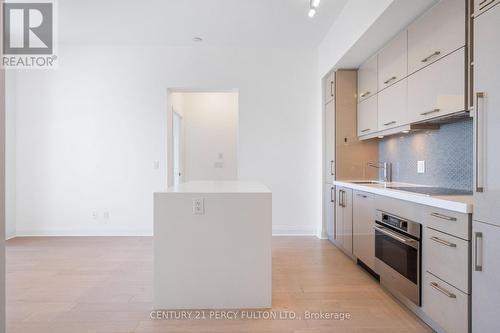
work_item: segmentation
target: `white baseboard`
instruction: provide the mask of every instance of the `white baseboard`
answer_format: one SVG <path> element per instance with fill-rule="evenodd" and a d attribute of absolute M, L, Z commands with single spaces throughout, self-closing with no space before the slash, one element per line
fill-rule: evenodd
<path fill-rule="evenodd" d="M 16 233 L 8 233 L 10 234 L 6 234 L 6 236 L 5 240 L 9 240 L 13 238 L 17 237 Z"/>
<path fill-rule="evenodd" d="M 272 235 L 275 236 L 317 236 L 317 231 L 313 228 L 305 228 L 290 226 L 273 226 L 272 231 Z"/>
<path fill-rule="evenodd" d="M 17 230 L 16 235 L 10 235 L 9 239 L 15 237 L 97 237 L 101 236 L 103 237 L 126 236 L 153 236 L 153 232 L 150 230 L 111 230 L 107 231 L 99 230 Z M 319 235 L 314 228 L 299 228 L 291 226 L 273 226 L 272 233 L 273 236 L 314 236 L 320 239 L 325 239 Z"/>
<path fill-rule="evenodd" d="M 150 230 L 110 230 L 106 231 L 100 230 L 18 230 L 15 237 L 102 237 L 109 237 L 132 236 L 153 236 L 153 232 Z"/>

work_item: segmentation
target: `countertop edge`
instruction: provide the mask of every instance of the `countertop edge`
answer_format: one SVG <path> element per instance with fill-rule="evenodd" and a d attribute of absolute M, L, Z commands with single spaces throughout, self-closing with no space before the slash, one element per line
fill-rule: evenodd
<path fill-rule="evenodd" d="M 380 195 L 424 205 L 448 210 L 465 214 L 472 214 L 473 210 L 473 205 L 469 203 L 461 202 L 453 200 L 449 200 L 438 197 L 427 196 L 406 192 L 384 188 L 380 188 L 351 183 L 347 181 L 334 181 L 333 184 L 361 191 Z"/>

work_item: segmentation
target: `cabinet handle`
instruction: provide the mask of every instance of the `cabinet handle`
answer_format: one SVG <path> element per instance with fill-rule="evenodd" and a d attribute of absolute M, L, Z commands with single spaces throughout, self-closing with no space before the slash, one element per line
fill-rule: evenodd
<path fill-rule="evenodd" d="M 330 197 L 330 202 L 333 203 L 335 202 L 334 197 L 335 196 L 334 191 L 334 187 L 331 187 L 330 195 L 331 199 Z"/>
<path fill-rule="evenodd" d="M 332 97 L 334 96 L 333 91 L 333 87 L 334 83 L 332 80 L 330 83 L 330 96 Z"/>
<path fill-rule="evenodd" d="M 480 239 L 482 243 L 483 238 L 483 233 L 481 232 L 476 232 L 474 233 L 475 241 L 475 245 L 474 251 L 475 249 L 474 262 L 474 270 L 479 272 L 482 271 L 483 267 L 482 258 L 482 252 L 481 255 L 481 261 L 479 261 L 479 255 L 478 257 L 479 249 L 479 245 L 478 247 L 479 241 Z M 482 250 L 482 244 L 481 245 L 481 252 Z"/>
<path fill-rule="evenodd" d="M 367 96 L 372 92 L 368 91 L 366 92 L 361 94 L 360 97 L 363 98 Z"/>
<path fill-rule="evenodd" d="M 430 285 L 432 287 L 445 295 L 450 298 L 456 298 L 456 295 L 448 291 L 434 282 L 431 282 Z"/>
<path fill-rule="evenodd" d="M 439 213 L 433 212 L 430 214 L 433 218 L 434 217 L 442 219 L 449 221 L 457 221 L 457 219 L 456 217 L 452 217 L 441 214 Z"/>
<path fill-rule="evenodd" d="M 333 170 L 335 168 L 333 167 L 334 165 L 334 160 L 331 160 L 330 163 L 330 173 L 333 177 L 335 174 Z"/>
<path fill-rule="evenodd" d="M 483 1 L 479 3 L 479 11 L 481 11 L 487 7 L 494 2 L 496 1 L 494 0 L 489 0 L 489 3 L 488 0 L 483 0 Z M 484 3 L 487 2 L 486 4 Z"/>
<path fill-rule="evenodd" d="M 398 79 L 396 78 L 398 77 L 394 76 L 388 79 L 389 80 L 384 81 L 384 85 L 385 83 L 386 85 L 390 83 L 392 81 Z"/>
<path fill-rule="evenodd" d="M 435 109 L 421 113 L 419 114 L 424 116 L 426 115 L 433 114 L 431 113 L 436 113 L 441 111 L 441 110 L 437 108 Z"/>
<path fill-rule="evenodd" d="M 435 51 L 435 52 L 425 58 L 420 61 L 424 63 L 425 63 L 431 59 L 432 58 L 441 54 L 441 52 L 439 51 Z"/>
<path fill-rule="evenodd" d="M 362 134 L 363 133 L 367 132 L 371 130 L 372 129 L 369 128 L 361 130 Z"/>
<path fill-rule="evenodd" d="M 456 247 L 456 244 L 452 243 L 449 242 L 433 236 L 433 237 L 429 238 L 432 240 L 436 242 L 444 245 L 450 247 Z"/>
<path fill-rule="evenodd" d="M 482 117 L 480 118 L 479 100 L 484 98 L 485 94 L 482 92 L 477 92 L 476 95 L 475 119 L 476 131 L 475 146 L 476 154 L 475 158 L 476 162 L 476 184 L 475 188 L 476 192 L 484 192 L 483 177 L 483 167 L 481 163 L 483 159 L 482 152 L 482 142 L 479 141 L 482 136 L 482 132 L 480 124 L 480 121 L 482 121 Z"/>
<path fill-rule="evenodd" d="M 338 201 L 339 207 L 343 207 L 342 202 L 342 192 L 344 191 L 340 190 L 339 191 L 339 196 Z"/>
<path fill-rule="evenodd" d="M 357 196 L 363 198 L 367 198 L 367 195 L 360 194 L 356 194 Z"/>
<path fill-rule="evenodd" d="M 392 122 L 385 123 L 384 126 L 387 126 L 392 125 L 397 123 L 397 121 L 390 121 Z"/>

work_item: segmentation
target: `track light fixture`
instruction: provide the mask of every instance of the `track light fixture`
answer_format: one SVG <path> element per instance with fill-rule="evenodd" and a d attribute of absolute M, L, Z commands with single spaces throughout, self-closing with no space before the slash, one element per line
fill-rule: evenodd
<path fill-rule="evenodd" d="M 309 17 L 311 18 L 315 16 L 317 7 L 319 6 L 321 0 L 310 0 L 310 6 L 308 14 Z"/>

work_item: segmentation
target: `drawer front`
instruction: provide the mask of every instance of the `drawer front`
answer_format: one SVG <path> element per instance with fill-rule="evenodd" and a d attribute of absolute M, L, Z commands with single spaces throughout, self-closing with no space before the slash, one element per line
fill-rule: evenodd
<path fill-rule="evenodd" d="M 406 30 L 401 33 L 384 48 L 378 55 L 378 91 L 380 91 L 407 77 L 407 32 Z"/>
<path fill-rule="evenodd" d="M 408 63 L 409 73 L 413 73 L 422 68 L 447 55 L 465 45 L 466 27 L 465 0 L 441 0 L 432 8 L 415 22 L 408 27 Z"/>
<path fill-rule="evenodd" d="M 428 316 L 445 330 L 450 333 L 468 333 L 469 319 L 469 295 L 463 293 L 459 290 L 446 283 L 432 275 L 426 272 L 424 280 L 423 291 L 423 307 L 424 311 Z"/>
<path fill-rule="evenodd" d="M 358 71 L 358 102 L 360 102 L 377 94 L 377 90 L 378 78 L 378 57 L 374 56 L 361 66 Z"/>
<path fill-rule="evenodd" d="M 377 132 L 378 128 L 378 113 L 377 106 L 378 96 L 374 96 L 365 100 L 358 104 L 358 136 L 362 136 L 376 132 Z"/>
<path fill-rule="evenodd" d="M 423 218 L 424 220 L 424 224 L 429 227 L 442 232 L 467 240 L 470 240 L 470 235 L 471 223 L 469 214 L 463 214 L 432 207 L 426 207 L 423 212 L 424 214 Z"/>
<path fill-rule="evenodd" d="M 407 80 L 405 79 L 378 93 L 378 126 L 379 130 L 385 130 L 407 124 Z"/>
<path fill-rule="evenodd" d="M 408 77 L 408 111 L 411 122 L 416 122 L 465 110 L 465 52 L 463 48 Z"/>
<path fill-rule="evenodd" d="M 423 252 L 426 257 L 427 266 L 427 270 L 436 276 L 457 288 L 465 293 L 469 294 L 469 246 L 470 242 L 439 232 L 426 227 L 423 246 L 424 246 Z"/>

